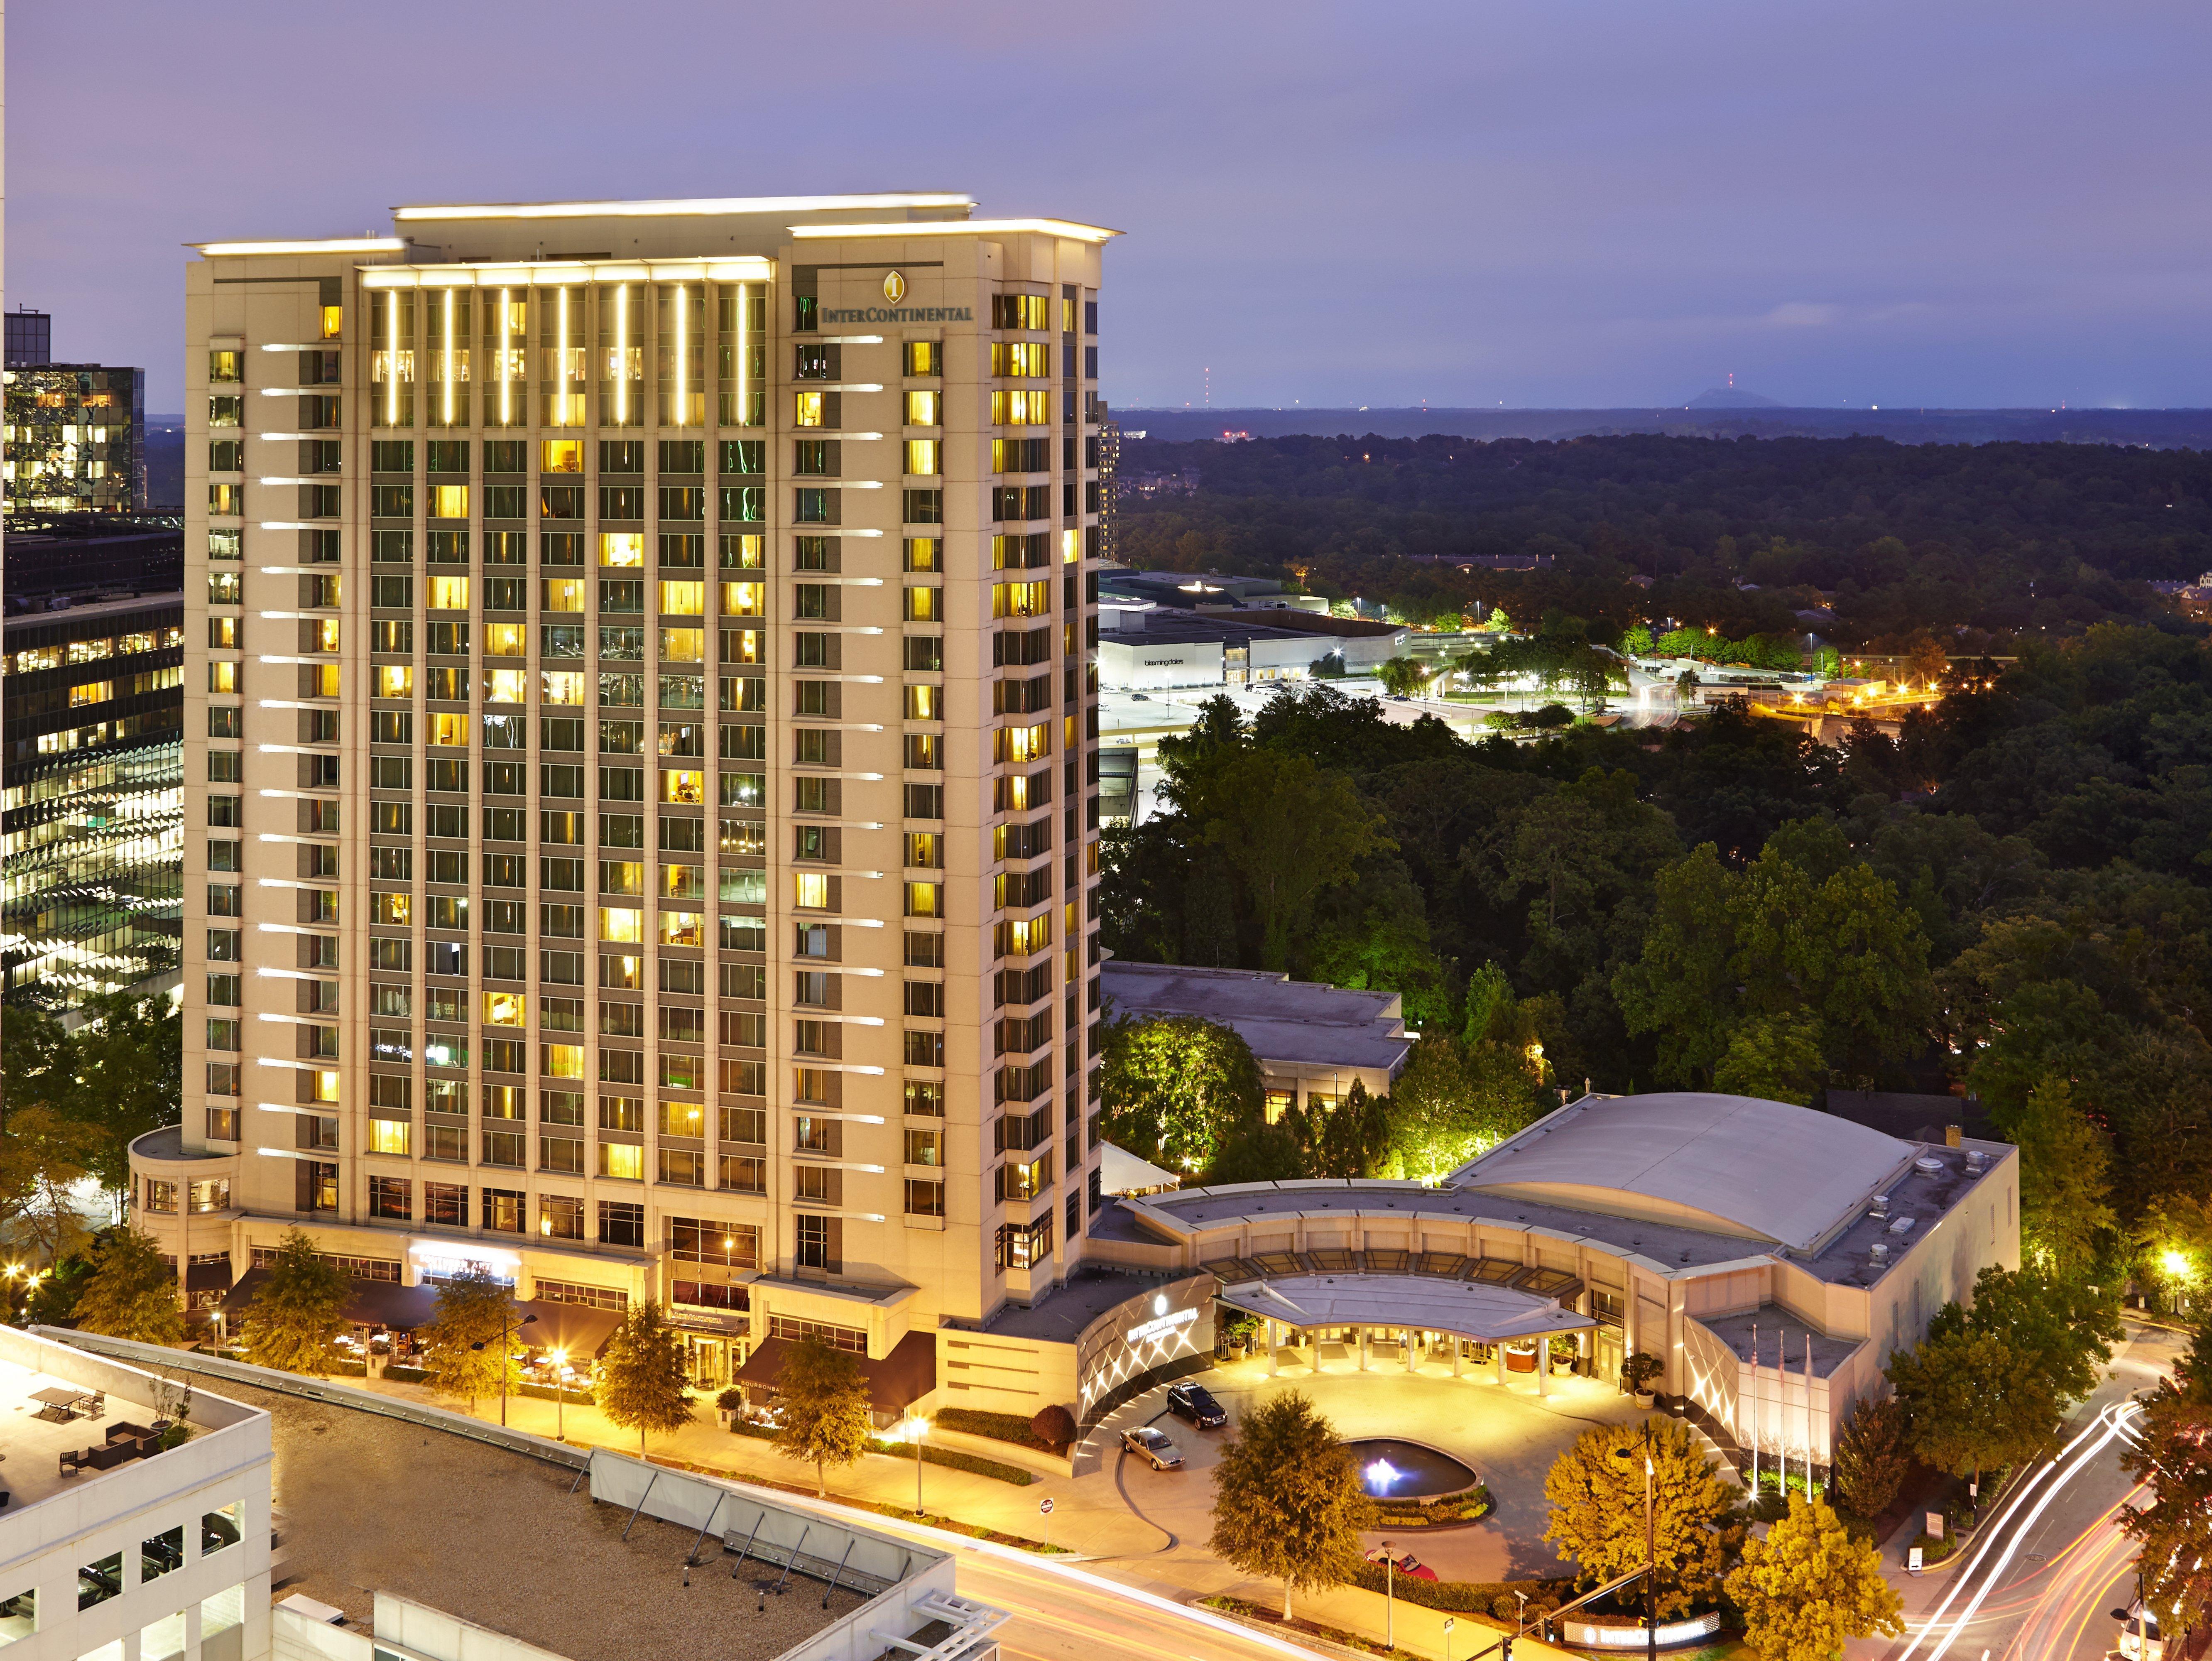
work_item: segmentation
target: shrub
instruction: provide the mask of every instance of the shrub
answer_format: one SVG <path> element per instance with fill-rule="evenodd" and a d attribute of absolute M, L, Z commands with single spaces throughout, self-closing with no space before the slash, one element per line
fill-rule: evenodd
<path fill-rule="evenodd" d="M 716 1397 L 716 1407 L 725 1412 L 735 1413 L 742 1411 L 745 1405 L 745 1393 L 741 1387 L 732 1386 L 722 1390 Z"/>
<path fill-rule="evenodd" d="M 1032 1436 L 1056 1454 L 1064 1454 L 1079 1436 L 1079 1428 L 1073 1416 L 1065 1407 L 1059 1404 L 1048 1404 L 1031 1417 L 1028 1427 Z"/>
<path fill-rule="evenodd" d="M 1571 1594 L 1573 1582 L 1563 1579 L 1527 1579 L 1500 1583 L 1483 1582 L 1427 1581 L 1407 1575 L 1396 1575 L 1394 1590 L 1395 1597 L 1448 1613 L 1461 1613 L 1502 1619 L 1509 1628 L 1516 1623 L 1520 1605 L 1515 1592 L 1526 1593 L 1529 1616 L 1555 1609 Z M 1351 1584 L 1380 1593 L 1384 1591 L 1385 1570 L 1381 1563 L 1364 1563 Z"/>
<path fill-rule="evenodd" d="M 1031 1421 L 1018 1415 L 978 1409 L 945 1409 L 935 1415 L 933 1422 L 943 1429 L 988 1438 L 1046 1451 L 1051 1451 L 1031 1429 Z"/>

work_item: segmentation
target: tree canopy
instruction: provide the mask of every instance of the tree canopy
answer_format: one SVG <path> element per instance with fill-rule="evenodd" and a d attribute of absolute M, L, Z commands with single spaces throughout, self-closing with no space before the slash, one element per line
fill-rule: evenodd
<path fill-rule="evenodd" d="M 163 1260 L 152 1237 L 125 1225 L 108 1232 L 89 1251 L 90 1272 L 77 1292 L 74 1313 L 76 1324 L 84 1330 L 149 1343 L 173 1345 L 183 1342 L 185 1325 L 176 1270 Z"/>
<path fill-rule="evenodd" d="M 483 1264 L 471 1262 L 439 1285 L 434 1317 L 419 1335 L 426 1350 L 425 1382 L 440 1394 L 465 1399 L 472 1412 L 476 1401 L 514 1387 L 520 1377 L 514 1348 L 516 1312 L 512 1287 L 494 1276 Z"/>
<path fill-rule="evenodd" d="M 617 1427 L 638 1431 L 641 1457 L 649 1433 L 672 1431 L 690 1421 L 692 1403 L 685 1350 L 680 1335 L 666 1325 L 659 1303 L 647 1300 L 634 1306 L 601 1348 L 593 1389 L 595 1405 Z"/>
<path fill-rule="evenodd" d="M 1764 1539 L 1747 1539 L 1741 1565 L 1726 1577 L 1727 1592 L 1743 1616 L 1746 1641 L 1764 1661 L 1837 1661 L 1848 1639 L 1904 1634 L 1901 1598 L 1884 1579 L 1879 1552 L 1872 1543 L 1852 1537 L 1828 1505 L 1791 1494 L 1787 1515 L 1771 1524 Z"/>
<path fill-rule="evenodd" d="M 1376 1506 L 1359 1485 L 1352 1459 L 1329 1423 L 1298 1390 L 1282 1390 L 1246 1412 L 1217 1465 L 1210 1550 L 1243 1573 L 1284 1582 L 1284 1618 L 1290 1619 L 1293 1592 L 1322 1591 L 1352 1579 L 1362 1566 L 1360 1531 L 1372 1525 Z"/>
<path fill-rule="evenodd" d="M 1112 1020 L 1105 1026 L 1101 1097 L 1108 1140 L 1165 1168 L 1193 1172 L 1211 1166 L 1234 1136 L 1249 1133 L 1261 1115 L 1261 1086 L 1259 1067 L 1248 1045 L 1232 1028 L 1192 1015 Z"/>
<path fill-rule="evenodd" d="M 1577 1565 L 1578 1585 L 1593 1587 L 1643 1567 L 1646 1560 L 1644 1510 L 1647 1456 L 1652 1465 L 1652 1539 L 1657 1611 L 1662 1619 L 1712 1604 L 1738 1536 L 1732 1530 L 1733 1496 L 1684 1421 L 1656 1416 L 1635 1424 L 1601 1425 L 1583 1433 L 1556 1458 L 1545 1477 L 1544 1492 L 1552 1509 L 1542 1537 Z"/>
<path fill-rule="evenodd" d="M 335 1340 L 349 1328 L 344 1314 L 352 1292 L 349 1275 L 323 1257 L 312 1238 L 296 1226 L 287 1232 L 247 1311 L 244 1337 L 246 1358 L 251 1364 L 325 1377 L 340 1358 Z"/>
<path fill-rule="evenodd" d="M 826 1492 L 826 1467 L 851 1465 L 866 1451 L 873 1433 L 869 1387 L 855 1357 L 817 1335 L 793 1342 L 785 1354 L 776 1374 L 776 1402 L 781 1416 L 774 1445 L 783 1457 L 816 1463 L 818 1496 Z"/>

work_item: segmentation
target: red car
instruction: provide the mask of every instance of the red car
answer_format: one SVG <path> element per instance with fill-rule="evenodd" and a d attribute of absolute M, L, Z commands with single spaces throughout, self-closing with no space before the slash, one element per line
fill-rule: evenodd
<path fill-rule="evenodd" d="M 1439 1580 L 1437 1573 L 1421 1562 L 1409 1552 L 1392 1558 L 1389 1554 L 1379 1552 L 1374 1555 L 1376 1561 L 1388 1561 L 1395 1562 L 1395 1573 L 1433 1582 Z"/>

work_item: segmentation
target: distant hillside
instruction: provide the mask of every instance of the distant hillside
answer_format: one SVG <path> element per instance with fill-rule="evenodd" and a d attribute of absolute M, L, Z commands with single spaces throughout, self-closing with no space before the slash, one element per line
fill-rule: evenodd
<path fill-rule="evenodd" d="M 1120 408 L 1114 412 L 1125 429 L 1144 429 L 1153 438 L 1178 441 L 1220 438 L 1226 430 L 1261 437 L 1363 435 L 1403 439 L 1439 435 L 1482 439 L 1554 439 L 1637 434 L 1691 437 L 1879 437 L 1911 444 L 2012 441 L 2123 445 L 2134 447 L 2212 449 L 2212 409 L 2144 410 L 2067 410 L 1812 409 L 1778 406 L 1686 409 L 1529 410 L 1419 408 L 1166 409 Z"/>
<path fill-rule="evenodd" d="M 1784 408 L 1778 401 L 1749 391 L 1731 386 L 1706 389 L 1690 400 L 1686 407 L 1693 410 L 1703 409 Z"/>

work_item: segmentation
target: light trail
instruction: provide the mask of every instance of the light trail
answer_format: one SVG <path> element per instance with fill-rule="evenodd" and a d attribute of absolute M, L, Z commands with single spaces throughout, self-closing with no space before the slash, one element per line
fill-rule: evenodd
<path fill-rule="evenodd" d="M 1939 1661 L 1977 1615 L 1996 1580 L 2009 1565 L 2028 1529 L 2074 1478 L 2092 1467 L 2098 1456 L 2117 1438 L 2133 1435 L 2131 1421 L 2140 1409 L 2131 1400 L 2105 1408 L 2007 1504 L 1972 1561 L 1896 1660 L 1911 1661 L 1917 1650 L 1941 1629 L 1943 1636 L 1927 1652 L 1927 1661 Z M 1956 1616 L 1946 1621 L 1953 1602 L 1977 1578 L 1980 1583 Z"/>

